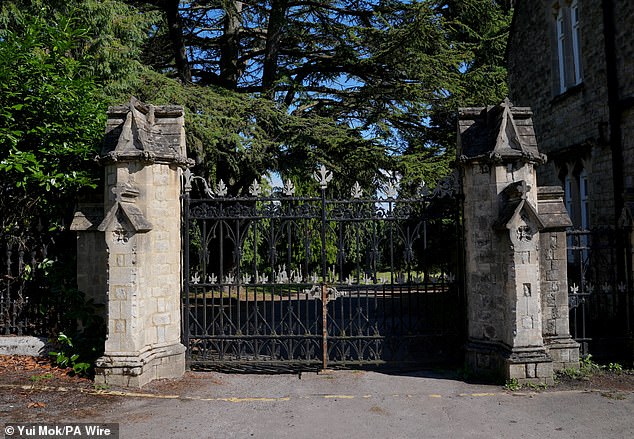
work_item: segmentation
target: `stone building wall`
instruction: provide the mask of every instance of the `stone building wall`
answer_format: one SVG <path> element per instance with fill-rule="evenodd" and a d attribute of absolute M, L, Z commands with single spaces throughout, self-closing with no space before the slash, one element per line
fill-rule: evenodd
<path fill-rule="evenodd" d="M 630 107 L 625 109 L 622 116 L 622 126 L 623 152 L 623 160 L 625 164 L 624 171 L 624 185 L 626 190 L 634 188 L 634 107 Z M 632 73 L 632 78 L 634 78 L 634 73 Z M 634 96 L 634 92 L 630 94 Z M 634 55 L 632 57 L 634 60 Z"/>
<path fill-rule="evenodd" d="M 574 311 L 570 323 L 574 337 L 585 340 L 583 350 L 599 357 L 610 342 L 615 346 L 611 355 L 617 356 L 626 351 L 631 351 L 631 341 L 618 346 L 615 340 L 632 333 L 626 299 L 615 297 L 609 300 L 594 294 L 592 285 L 608 285 L 601 291 L 632 295 L 631 274 L 634 270 L 634 264 L 630 256 L 634 240 L 632 235 L 614 238 L 610 231 L 617 227 L 617 236 L 634 222 L 634 95 L 634 4 L 631 0 L 535 0 L 516 2 L 508 49 L 510 99 L 516 104 L 533 108 L 536 138 L 542 152 L 548 156 L 548 162 L 537 169 L 539 185 L 559 186 L 564 189 L 564 199 L 575 229 L 590 229 L 592 234 L 583 232 L 568 238 L 576 247 L 566 257 L 571 278 L 570 299 Z M 549 296 L 551 285 L 544 284 L 545 344 L 552 344 L 551 353 L 554 362 L 560 364 L 575 363 L 557 332 L 564 322 Z M 566 90 L 561 92 L 560 62 L 567 73 L 572 62 L 574 74 L 577 55 L 581 66 L 581 75 L 564 78 Z M 558 257 L 550 261 L 551 266 L 561 264 Z M 574 294 L 586 294 L 583 303 Z M 549 242 L 542 242 L 542 248 L 548 248 Z M 545 276 L 556 277 L 554 270 Z M 573 32 L 578 22 L 579 34 Z M 573 50 L 578 42 L 579 51 Z"/>
<path fill-rule="evenodd" d="M 622 122 L 622 132 L 624 161 L 627 165 L 624 170 L 625 189 L 634 188 L 634 72 L 634 2 L 627 0 L 617 0 L 614 7 L 618 12 L 615 17 L 617 33 L 616 38 L 616 51 L 619 86 L 619 92 L 623 107 Z"/>
<path fill-rule="evenodd" d="M 630 0 L 615 0 L 615 10 L 618 12 L 615 15 L 615 25 L 617 33 L 616 38 L 616 46 L 617 68 L 619 73 L 620 97 L 625 98 L 634 96 L 634 37 L 632 33 L 634 26 L 634 3 Z"/>
<path fill-rule="evenodd" d="M 105 242 L 103 238 L 103 233 L 97 229 L 103 219 L 104 213 L 104 203 L 98 203 L 82 204 L 81 209 L 76 212 L 70 230 L 82 232 L 77 234 L 77 277 L 78 289 L 85 294 L 87 300 L 93 300 L 94 304 L 105 305 L 99 309 L 102 318 L 107 319 L 107 311 L 105 307 L 107 301 L 108 279 L 108 254 Z"/>
<path fill-rule="evenodd" d="M 614 225 L 614 197 L 611 152 L 609 142 L 609 115 L 608 111 L 605 45 L 601 0 L 579 0 L 581 35 L 581 51 L 582 83 L 560 94 L 557 55 L 556 22 L 553 8 L 554 0 L 517 1 L 508 52 L 510 98 L 515 105 L 531 107 L 535 113 L 534 117 L 535 129 L 540 150 L 548 156 L 549 161 L 538 169 L 538 180 L 541 185 L 562 185 L 562 169 L 565 165 L 573 174 L 582 167 L 588 173 L 590 204 L 589 209 L 590 225 Z M 630 11 L 633 5 L 627 0 L 616 0 L 615 6 L 617 21 L 619 48 L 617 56 L 621 59 L 622 77 L 627 77 L 627 69 L 632 70 L 632 47 L 634 40 L 631 31 L 631 24 L 634 16 Z M 631 84 L 633 75 L 629 75 L 622 88 L 624 93 Z M 626 169 L 633 169 L 628 164 L 634 163 L 626 161 Z M 579 217 L 572 220 L 578 225 Z M 634 155 L 631 151 L 626 158 Z"/>

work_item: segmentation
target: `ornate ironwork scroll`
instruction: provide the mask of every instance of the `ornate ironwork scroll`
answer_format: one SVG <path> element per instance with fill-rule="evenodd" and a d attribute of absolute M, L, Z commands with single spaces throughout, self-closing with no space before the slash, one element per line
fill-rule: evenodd
<path fill-rule="evenodd" d="M 212 185 L 188 172 L 185 176 L 183 201 L 185 274 L 183 297 L 183 336 L 191 366 L 224 370 L 275 371 L 317 369 L 325 367 L 392 366 L 416 366 L 448 360 L 457 351 L 462 335 L 462 307 L 460 229 L 456 181 L 454 176 L 444 179 L 436 189 L 423 188 L 417 198 L 400 197 L 396 185 L 389 185 L 373 197 L 366 196 L 372 191 L 356 183 L 349 190 L 349 199 L 328 199 L 325 194 L 334 175 L 323 166 L 313 176 L 317 184 L 314 196 L 297 196 L 297 187 L 288 179 L 281 190 L 267 193 L 262 182 L 254 181 L 241 197 L 230 197 L 228 188 L 222 181 Z M 200 195 L 191 197 L 192 190 Z"/>

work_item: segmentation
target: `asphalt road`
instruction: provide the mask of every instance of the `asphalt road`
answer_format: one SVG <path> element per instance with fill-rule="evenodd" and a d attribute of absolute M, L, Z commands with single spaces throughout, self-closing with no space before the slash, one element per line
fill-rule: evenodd
<path fill-rule="evenodd" d="M 572 438 L 585 439 L 634 438 L 634 391 L 560 390 L 508 392 L 500 386 L 471 384 L 427 374 L 392 375 L 370 372 L 341 371 L 329 373 L 294 375 L 229 375 L 217 373 L 188 373 L 183 380 L 155 382 L 140 390 L 108 389 L 101 395 L 86 394 L 94 391 L 89 388 L 83 389 L 21 391 L 32 401 L 41 400 L 46 394 L 50 399 L 44 408 L 9 408 L 17 402 L 18 387 L 3 386 L 7 410 L 4 422 L 28 421 L 111 422 L 120 423 L 121 438 L 214 438 L 298 438 L 365 438 Z"/>
<path fill-rule="evenodd" d="M 227 375 L 215 373 L 191 373 L 181 383 L 161 383 L 141 392 L 144 396 L 127 396 L 106 407 L 94 420 L 121 423 L 121 438 L 311 438 L 591 438 L 596 439 L 619 438 L 634 438 L 634 392 L 568 391 L 524 392 L 509 393 L 499 386 L 466 384 L 460 381 L 414 374 L 407 377 L 369 372 L 345 371 L 320 374 L 287 375 Z"/>

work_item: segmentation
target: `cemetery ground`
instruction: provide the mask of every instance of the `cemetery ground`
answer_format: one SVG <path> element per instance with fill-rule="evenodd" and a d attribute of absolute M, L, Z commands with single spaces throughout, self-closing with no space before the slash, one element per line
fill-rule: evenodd
<path fill-rule="evenodd" d="M 91 380 L 74 376 L 52 365 L 48 359 L 18 356 L 0 356 L 0 422 L 120 422 L 122 438 L 205 437 L 213 438 L 246 437 L 272 438 L 355 437 L 474 437 L 626 438 L 634 436 L 634 372 L 615 364 L 601 368 L 587 361 L 583 373 L 560 374 L 554 386 L 519 387 L 513 383 L 484 384 L 471 382 L 462 371 L 425 371 L 395 375 L 365 371 L 334 371 L 296 375 L 231 375 L 214 372 L 187 372 L 182 379 L 156 381 L 140 389 L 99 387 Z"/>

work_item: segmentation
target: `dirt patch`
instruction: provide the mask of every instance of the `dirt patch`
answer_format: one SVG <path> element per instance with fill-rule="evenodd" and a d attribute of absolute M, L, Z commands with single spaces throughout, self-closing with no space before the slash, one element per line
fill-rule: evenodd
<path fill-rule="evenodd" d="M 54 390 L 44 387 L 31 389 L 5 388 L 0 389 L 0 419 L 10 422 L 52 422 L 75 421 L 94 418 L 119 398 L 111 396 L 80 393 L 72 389 L 65 391 Z"/>
<path fill-rule="evenodd" d="M 564 375 L 558 375 L 556 384 L 550 389 L 559 390 L 597 390 L 609 392 L 634 392 L 634 370 L 612 371 L 603 370 L 588 376 L 575 378 Z"/>
<path fill-rule="evenodd" d="M 387 416 L 388 414 L 388 412 L 382 408 L 378 406 L 373 406 L 368 410 L 373 414 Z"/>
<path fill-rule="evenodd" d="M 86 420 L 96 417 L 115 404 L 122 401 L 127 397 L 123 394 L 150 395 L 185 395 L 200 387 L 202 381 L 220 386 L 225 384 L 221 375 L 211 372 L 196 372 L 188 371 L 182 378 L 174 380 L 156 380 L 140 389 L 135 389 L 96 385 L 92 379 L 79 377 L 73 374 L 71 369 L 62 369 L 53 364 L 49 358 L 25 356 L 0 356 L 0 421 L 21 422 L 53 422 Z"/>
<path fill-rule="evenodd" d="M 92 386 L 92 380 L 75 376 L 70 373 L 72 369 L 61 369 L 52 364 L 51 360 L 45 357 L 37 357 L 12 355 L 10 356 L 0 356 L 0 384 L 10 384 L 31 385 L 62 386 L 66 385 L 81 386 Z"/>
<path fill-rule="evenodd" d="M 0 419 L 12 422 L 28 422 L 41 421 L 56 422 L 86 419 L 96 415 L 107 405 L 111 404 L 117 397 L 93 394 L 95 387 L 92 380 L 75 376 L 69 373 L 71 369 L 59 369 L 52 364 L 49 359 L 41 357 L 17 356 L 0 356 Z"/>

